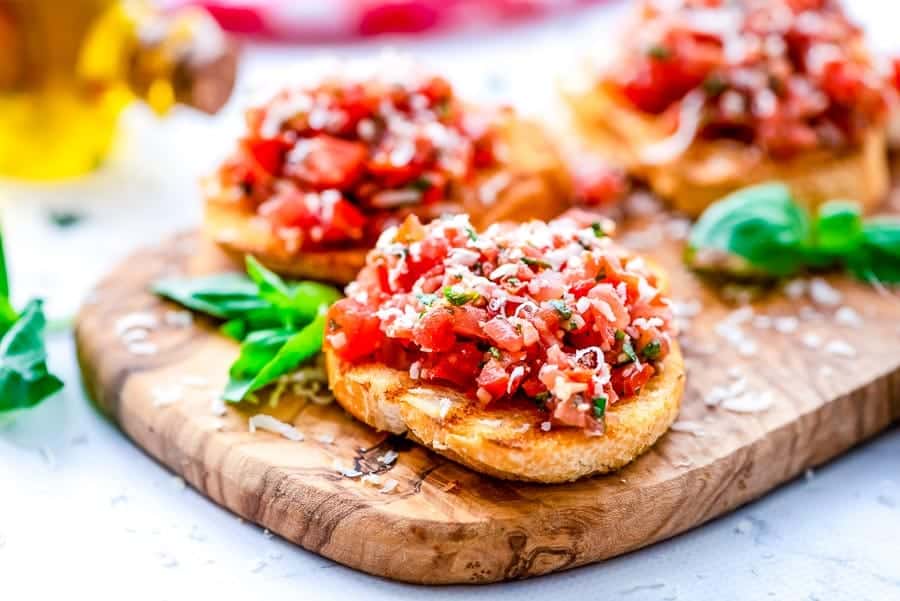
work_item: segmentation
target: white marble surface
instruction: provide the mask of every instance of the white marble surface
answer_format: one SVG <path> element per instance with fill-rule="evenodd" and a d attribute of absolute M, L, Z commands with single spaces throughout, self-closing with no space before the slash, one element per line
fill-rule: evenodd
<path fill-rule="evenodd" d="M 50 337 L 51 364 L 68 384 L 64 392 L 0 430 L 0 598 L 21 599 L 85 598 L 184 599 L 197 595 L 212 599 L 279 598 L 322 599 L 453 599 L 477 596 L 483 599 L 622 599 L 633 601 L 673 599 L 900 600 L 900 431 L 896 428 L 825 467 L 724 518 L 662 544 L 601 564 L 529 581 L 482 587 L 418 588 L 362 575 L 272 537 L 205 500 L 136 448 L 89 405 L 81 390 L 69 332 Z M 15 297 L 45 296 L 51 318 L 65 318 L 74 312 L 92 283 L 130 250 L 199 220 L 196 179 L 222 155 L 239 124 L 237 106 L 255 81 L 279 74 L 310 51 L 253 47 L 244 66 L 242 91 L 226 112 L 213 120 L 181 111 L 165 122 L 156 122 L 140 109 L 126 116 L 127 141 L 102 172 L 80 181 L 54 186 L 1 185 L 0 190 Z M 460 77 L 466 90 L 479 96 L 511 98 L 528 111 L 539 111 L 553 95 L 553 72 L 572 64 L 571 53 L 607 42 L 608 10 L 599 10 L 584 16 L 563 18 L 547 25 L 511 29 L 488 40 L 467 35 L 415 44 L 411 48 Z M 896 7 L 872 0 L 854 3 L 854 10 L 872 23 L 879 46 L 890 47 Z M 47 217 L 53 211 L 77 212 L 85 217 L 77 227 L 59 230 Z M 332 49 L 349 55 L 373 52 L 373 46 Z"/>

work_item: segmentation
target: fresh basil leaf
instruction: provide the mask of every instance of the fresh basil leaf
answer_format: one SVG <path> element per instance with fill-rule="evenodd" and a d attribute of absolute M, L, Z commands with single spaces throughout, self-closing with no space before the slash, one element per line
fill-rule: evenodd
<path fill-rule="evenodd" d="M 235 380 L 245 380 L 251 378 L 276 356 L 279 351 L 295 332 L 283 329 L 277 330 L 266 330 L 254 332 L 248 335 L 242 343 L 239 356 L 231 366 L 229 372 L 230 377 Z"/>
<path fill-rule="evenodd" d="M 244 317 L 251 312 L 271 311 L 271 304 L 260 297 L 257 285 L 244 275 L 233 273 L 226 273 L 206 276 L 187 278 L 168 278 L 155 282 L 152 288 L 154 293 L 174 301 L 188 308 L 222 319 Z"/>
<path fill-rule="evenodd" d="M 247 273 L 253 282 L 258 286 L 258 295 L 267 300 L 274 305 L 278 305 L 286 299 L 290 299 L 290 291 L 286 283 L 275 273 L 267 269 L 256 259 L 251 255 L 247 255 L 245 260 Z"/>
<path fill-rule="evenodd" d="M 322 305 L 330 306 L 341 297 L 340 292 L 332 286 L 312 281 L 302 281 L 290 285 L 290 303 L 289 308 L 293 323 L 299 327 L 315 319 Z"/>
<path fill-rule="evenodd" d="M 900 220 L 884 218 L 870 220 L 863 225 L 862 240 L 859 250 L 852 256 L 847 258 L 847 265 L 849 270 L 860 279 L 871 282 L 879 282 L 887 284 L 900 284 Z"/>
<path fill-rule="evenodd" d="M 279 312 L 284 327 L 300 327 L 312 321 L 316 316 L 320 306 L 324 304 L 330 305 L 340 297 L 339 293 L 334 287 L 311 281 L 302 281 L 290 284 L 286 283 L 276 274 L 267 269 L 249 254 L 246 259 L 247 271 L 251 278 L 258 286 L 259 296 L 273 305 Z"/>
<path fill-rule="evenodd" d="M 857 204 L 844 201 L 831 201 L 824 204 L 819 208 L 814 227 L 815 249 L 817 254 L 844 256 L 854 253 L 859 247 L 862 240 L 863 224 L 860 208 Z"/>
<path fill-rule="evenodd" d="M 248 333 L 248 326 L 247 322 L 241 319 L 232 319 L 222 324 L 219 329 L 222 334 L 237 341 L 243 341 Z"/>
<path fill-rule="evenodd" d="M 686 261 L 696 270 L 711 270 L 741 276 L 787 276 L 795 273 L 805 266 L 811 237 L 811 227 L 807 213 L 795 203 L 788 187 L 778 183 L 769 183 L 742 189 L 711 205 L 696 223 L 690 235 Z"/>
<path fill-rule="evenodd" d="M 26 307 L 21 316 L 8 330 L 0 340 L 0 412 L 32 407 L 44 399 L 60 390 L 63 386 L 62 381 L 49 372 L 46 362 L 46 352 L 44 342 L 44 331 L 46 323 L 40 300 L 32 300 Z"/>
<path fill-rule="evenodd" d="M 0 296 L 8 302 L 10 294 L 8 275 L 6 264 L 2 232 L 0 232 Z"/>
<path fill-rule="evenodd" d="M 18 315 L 10 303 L 9 299 L 5 297 L 0 297 L 0 336 L 6 333 L 13 324 L 15 323 L 19 316 Z"/>
<path fill-rule="evenodd" d="M 322 308 L 315 319 L 298 332 L 287 339 L 273 356 L 254 373 L 248 371 L 237 376 L 232 376 L 226 388 L 223 398 L 230 402 L 241 402 L 247 395 L 260 389 L 295 369 L 304 361 L 314 356 L 320 351 L 324 337 L 325 317 L 325 307 Z M 252 360 L 257 361 L 262 354 Z M 264 344 L 260 343 L 261 349 Z"/>

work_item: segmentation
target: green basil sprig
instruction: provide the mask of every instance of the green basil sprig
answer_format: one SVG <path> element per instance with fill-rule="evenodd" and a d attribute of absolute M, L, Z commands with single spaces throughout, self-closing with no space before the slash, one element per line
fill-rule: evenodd
<path fill-rule="evenodd" d="M 893 284 L 900 283 L 900 220 L 884 218 L 864 220 L 856 202 L 833 201 L 823 204 L 813 217 L 795 201 L 788 187 L 779 183 L 768 183 L 738 190 L 712 205 L 704 212 L 691 231 L 685 257 L 687 264 L 697 271 L 732 277 L 759 279 L 789 277 L 806 270 L 843 267 L 861 279 Z"/>
<path fill-rule="evenodd" d="M 225 321 L 220 330 L 227 335 L 241 342 L 240 354 L 229 370 L 229 382 L 223 395 L 224 400 L 235 403 L 245 400 L 254 392 L 274 382 L 320 352 L 323 341 L 326 309 L 341 296 L 334 287 L 310 281 L 286 282 L 264 267 L 253 256 L 246 256 L 247 276 L 231 273 L 192 278 L 167 278 L 153 284 L 153 291 L 188 308 Z"/>
<path fill-rule="evenodd" d="M 2 241 L 0 235 L 0 413 L 33 407 L 62 388 L 64 383 L 48 371 L 44 334 L 46 323 L 40 299 L 30 301 L 19 315 L 13 308 L 9 299 L 9 286 Z"/>

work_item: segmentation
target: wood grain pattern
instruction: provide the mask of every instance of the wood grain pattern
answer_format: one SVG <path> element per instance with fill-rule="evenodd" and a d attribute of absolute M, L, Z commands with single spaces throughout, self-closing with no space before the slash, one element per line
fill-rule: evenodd
<path fill-rule="evenodd" d="M 676 299 L 700 298 L 704 309 L 687 328 L 683 339 L 689 368 L 687 392 L 680 420 L 702 428 L 702 435 L 673 430 L 642 458 L 615 474 L 557 486 L 508 483 L 481 476 L 406 441 L 380 434 L 351 419 L 337 405 L 319 406 L 291 396 L 265 411 L 294 424 L 306 438 L 296 443 L 273 434 L 247 431 L 248 408 L 231 408 L 221 419 L 210 412 L 211 399 L 223 386 L 237 346 L 217 334 L 211 324 L 198 320 L 191 326 L 165 325 L 165 315 L 174 307 L 146 292 L 149 283 L 162 275 L 215 272 L 227 267 L 224 258 L 190 233 L 134 255 L 102 282 L 77 319 L 77 346 L 87 387 L 98 403 L 136 443 L 214 501 L 312 551 L 349 566 L 392 579 L 421 583 L 479 583 L 535 576 L 609 558 L 678 534 L 735 508 L 870 437 L 900 417 L 900 298 L 847 280 L 831 280 L 843 293 L 843 304 L 855 308 L 864 321 L 856 328 L 835 324 L 832 308 L 814 311 L 810 303 L 774 294 L 755 305 L 756 314 L 772 317 L 804 314 L 795 333 L 779 334 L 762 319 L 740 327 L 757 342 L 756 350 L 724 340 L 720 323 L 733 310 L 679 267 L 679 243 L 669 238 L 670 225 L 652 222 L 625 233 L 625 241 L 643 247 L 672 271 Z M 715 386 L 733 384 L 738 370 L 752 390 L 771 394 L 771 408 L 750 415 L 707 406 L 703 400 Z M 154 355 L 129 353 L 113 326 L 118 318 L 136 311 L 152 312 L 163 322 L 148 339 L 159 348 Z M 391 494 L 337 471 L 334 463 L 400 482 Z M 183 397 L 169 406 L 154 406 L 154 391 L 173 384 L 183 388 Z M 851 343 L 859 354 L 853 359 L 821 350 L 836 338 Z M 396 464 L 384 465 L 377 460 L 390 448 L 400 452 Z"/>

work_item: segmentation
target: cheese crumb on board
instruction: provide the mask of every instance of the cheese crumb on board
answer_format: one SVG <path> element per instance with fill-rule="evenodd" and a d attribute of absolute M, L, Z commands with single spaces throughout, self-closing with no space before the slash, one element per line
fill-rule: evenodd
<path fill-rule="evenodd" d="M 378 462 L 384 465 L 391 465 L 396 461 L 399 456 L 397 452 L 391 449 L 387 451 L 384 455 L 377 457 Z"/>
<path fill-rule="evenodd" d="M 249 430 L 252 434 L 257 430 L 263 430 L 278 434 L 292 441 L 300 441 L 304 440 L 304 435 L 292 426 L 266 414 L 258 414 L 251 417 L 249 421 Z"/>
<path fill-rule="evenodd" d="M 823 278 L 813 278 L 809 284 L 809 296 L 814 303 L 821 306 L 832 307 L 839 305 L 843 298 L 842 293 L 831 285 L 828 281 Z"/>
<path fill-rule="evenodd" d="M 835 356 L 847 358 L 854 358 L 858 355 L 856 349 L 851 345 L 845 341 L 841 340 L 832 340 L 826 344 L 824 348 L 825 352 Z"/>
<path fill-rule="evenodd" d="M 841 306 L 835 313 L 835 322 L 840 325 L 851 328 L 857 328 L 863 326 L 863 320 L 859 314 L 852 308 L 847 306 Z"/>
<path fill-rule="evenodd" d="M 155 314 L 148 312 L 133 312 L 125 315 L 117 319 L 114 326 L 117 336 L 121 338 L 124 335 L 130 330 L 138 329 L 149 330 L 155 329 L 159 324 L 159 320 Z"/>
<path fill-rule="evenodd" d="M 385 482 L 384 486 L 380 489 L 380 493 L 384 494 L 388 494 L 393 492 L 399 486 L 399 482 L 395 479 L 390 479 Z"/>
<path fill-rule="evenodd" d="M 163 407 L 172 405 L 182 400 L 183 396 L 183 388 L 177 384 L 171 384 L 167 385 L 158 385 L 151 388 L 151 395 L 154 407 Z"/>

